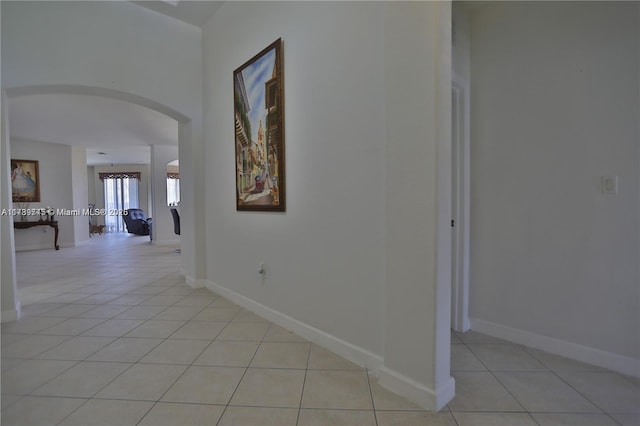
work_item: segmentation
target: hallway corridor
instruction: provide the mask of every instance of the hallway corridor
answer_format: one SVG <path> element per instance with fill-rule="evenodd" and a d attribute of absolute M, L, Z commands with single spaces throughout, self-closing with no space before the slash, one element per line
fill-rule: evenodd
<path fill-rule="evenodd" d="M 440 413 L 430 413 L 379 386 L 375 377 L 362 368 L 327 351 L 205 289 L 190 289 L 179 274 L 180 258 L 171 246 L 152 246 L 147 238 L 120 234 L 97 236 L 81 247 L 17 253 L 18 285 L 23 315 L 20 321 L 2 324 L 2 425 L 385 425 L 640 425 L 640 388 L 638 380 L 472 332 L 452 335 L 452 373 L 456 380 L 456 398 Z"/>

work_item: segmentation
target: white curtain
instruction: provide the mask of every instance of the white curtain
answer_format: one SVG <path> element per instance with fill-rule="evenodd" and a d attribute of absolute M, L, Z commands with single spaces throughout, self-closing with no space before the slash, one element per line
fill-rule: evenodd
<path fill-rule="evenodd" d="M 178 206 L 180 202 L 180 182 L 179 178 L 173 177 L 167 177 L 166 182 L 167 180 L 167 202 L 168 206 Z"/>
<path fill-rule="evenodd" d="M 138 179 L 134 178 L 104 178 L 105 207 L 106 211 L 105 219 L 105 223 L 108 232 L 126 232 L 126 227 L 123 220 L 121 211 L 131 208 L 138 208 Z"/>

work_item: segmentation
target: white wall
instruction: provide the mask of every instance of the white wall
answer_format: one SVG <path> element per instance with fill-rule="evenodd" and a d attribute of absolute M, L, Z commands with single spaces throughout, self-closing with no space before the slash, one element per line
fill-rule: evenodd
<path fill-rule="evenodd" d="M 440 65 L 446 70 L 446 99 L 450 99 L 450 54 L 441 59 L 442 43 L 450 50 L 450 22 L 449 3 L 415 3 L 390 6 L 383 3 L 267 2 L 225 3 L 204 27 L 205 134 L 207 241 L 207 277 L 211 287 L 322 344 L 375 370 L 383 366 L 387 385 L 431 408 L 440 408 L 453 391 L 448 368 L 449 352 L 448 305 L 444 323 L 438 321 L 442 299 L 448 301 L 447 284 L 442 288 L 436 248 L 442 229 L 439 225 L 438 183 L 439 141 L 448 141 L 439 134 L 438 106 L 448 107 L 440 100 Z M 287 213 L 237 212 L 235 207 L 234 138 L 232 84 L 233 71 L 278 37 L 283 39 L 285 88 Z M 266 278 L 257 273 L 259 262 L 265 262 Z"/>
<path fill-rule="evenodd" d="M 472 191 L 471 304 L 472 328 L 497 333 L 600 364 L 636 375 L 640 356 L 639 272 L 639 74 L 639 6 L 637 2 L 541 2 L 531 3 L 501 2 L 476 9 L 471 19 L 472 121 Z M 601 192 L 601 176 L 618 175 L 619 195 L 606 195 Z"/>
<path fill-rule="evenodd" d="M 189 217 L 182 236 L 184 271 L 195 279 L 203 276 L 204 236 L 193 232 L 194 227 L 203 229 L 203 207 L 196 208 L 203 198 L 194 199 L 197 182 L 194 176 L 202 174 L 202 55 L 201 32 L 198 28 L 128 2 L 44 2 L 2 2 L 2 86 L 7 89 L 10 96 L 20 94 L 18 88 L 45 85 L 61 90 L 74 90 L 81 86 L 91 87 L 97 95 L 121 96 L 121 99 L 137 102 L 181 120 L 180 130 L 183 195 L 182 214 Z"/>
<path fill-rule="evenodd" d="M 1 313 L 0 322 L 15 321 L 20 315 L 20 302 L 17 296 L 15 258 L 15 247 L 13 221 L 12 215 L 0 215 L 0 280 L 1 284 L 0 295 Z M 2 125 L 0 131 L 0 161 L 2 161 L 2 168 L 8 171 L 10 167 L 11 150 L 10 145 L 10 135 L 8 123 L 8 104 L 6 95 L 3 89 L 0 93 L 0 121 Z M 4 211 L 12 208 L 12 195 L 10 173 L 0 173 L 0 206 Z"/>
<path fill-rule="evenodd" d="M 50 206 L 54 209 L 71 209 L 85 207 L 74 205 L 74 192 L 72 172 L 72 151 L 70 146 L 66 145 L 18 140 L 11 140 L 11 158 L 30 160 L 35 160 L 39 162 L 40 189 L 40 202 L 28 203 L 30 209 Z M 54 241 L 54 228 L 40 226 L 22 230 L 15 230 L 15 246 L 17 251 L 39 249 L 53 249 Z M 59 247 L 70 247 L 75 245 L 75 229 L 73 217 L 58 215 L 54 218 L 58 221 L 59 231 Z M 80 186 L 83 191 L 86 187 L 86 181 Z M 14 221 L 19 221 L 21 217 L 15 217 Z"/>
<path fill-rule="evenodd" d="M 459 77 L 468 81 L 471 76 L 470 52 L 471 46 L 470 34 L 469 11 L 468 12 L 469 5 L 457 1 L 452 3 L 452 71 Z"/>
<path fill-rule="evenodd" d="M 86 148 L 73 146 L 71 148 L 71 160 L 73 203 L 73 209 L 83 209 L 88 208 L 88 178 L 86 158 Z M 73 218 L 74 226 L 74 244 L 78 245 L 89 240 L 88 217 L 80 215 Z"/>
<path fill-rule="evenodd" d="M 383 18 L 382 4 L 359 6 L 352 3 L 338 6 L 318 3 L 241 3 L 223 5 L 204 29 L 205 80 L 206 84 L 205 123 L 206 147 L 207 212 L 212 224 L 207 229 L 208 279 L 375 353 L 383 353 L 384 267 L 384 156 L 385 150 L 384 65 L 381 47 Z M 287 212 L 279 214 L 246 212 L 236 212 L 235 197 L 233 102 L 231 89 L 234 70 L 280 36 L 284 40 Z M 264 283 L 256 271 L 260 261 L 266 263 L 267 279 Z M 181 156 L 181 175 L 184 169 Z"/>

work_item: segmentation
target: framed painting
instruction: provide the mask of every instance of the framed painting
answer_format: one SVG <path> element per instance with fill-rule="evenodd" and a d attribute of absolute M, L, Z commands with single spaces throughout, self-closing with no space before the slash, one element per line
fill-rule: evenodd
<path fill-rule="evenodd" d="M 278 39 L 234 71 L 234 119 L 235 141 L 236 193 L 236 210 L 241 211 L 285 211 L 286 204 L 285 181 L 284 98 L 282 40 Z"/>
<path fill-rule="evenodd" d="M 40 191 L 39 172 L 38 161 L 32 160 L 27 160 L 11 159 L 11 175 L 12 197 L 13 202 L 40 202 Z"/>

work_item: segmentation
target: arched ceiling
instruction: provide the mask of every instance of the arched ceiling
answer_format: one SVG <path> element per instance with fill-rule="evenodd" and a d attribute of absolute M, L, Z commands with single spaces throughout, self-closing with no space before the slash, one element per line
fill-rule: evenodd
<path fill-rule="evenodd" d="M 25 140 L 56 143 L 87 147 L 87 164 L 134 163 L 150 163 L 150 144 L 178 145 L 178 125 L 177 121 L 161 113 L 143 106 L 116 99 L 78 94 L 57 94 L 49 93 L 13 97 L 9 98 L 9 128 L 12 140 Z"/>

